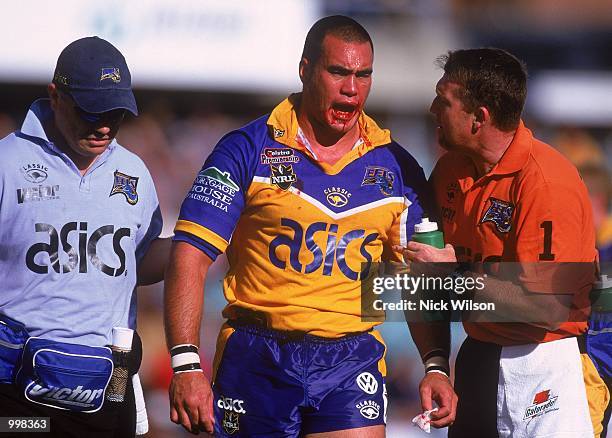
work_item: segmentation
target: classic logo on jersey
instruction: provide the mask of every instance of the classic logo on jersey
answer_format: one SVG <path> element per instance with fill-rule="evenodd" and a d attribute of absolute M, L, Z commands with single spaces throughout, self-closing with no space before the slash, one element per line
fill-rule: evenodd
<path fill-rule="evenodd" d="M 260 160 L 261 164 L 265 164 L 269 165 L 273 164 L 290 163 L 296 163 L 300 161 L 300 158 L 294 154 L 294 150 L 289 148 L 264 148 L 264 149 L 260 156 Z"/>
<path fill-rule="evenodd" d="M 216 167 L 212 166 L 199 172 L 193 185 L 187 197 L 201 202 L 209 204 L 225 212 L 228 212 L 228 208 L 233 201 L 236 194 L 240 189 L 238 185 L 233 180 L 229 172 L 223 172 Z"/>
<path fill-rule="evenodd" d="M 34 244 L 26 252 L 26 266 L 33 272 L 39 274 L 47 274 L 49 270 L 49 264 L 56 273 L 68 273 L 78 268 L 78 273 L 88 273 L 88 261 L 104 274 L 115 277 L 125 273 L 126 263 L 126 255 L 121 245 L 121 239 L 130 236 L 131 232 L 129 228 L 117 228 L 113 225 L 106 225 L 98 228 L 88 236 L 88 222 L 70 222 L 61 227 L 59 234 L 54 226 L 44 223 L 35 223 L 35 232 L 48 237 L 48 243 L 44 242 Z M 105 245 L 106 249 L 99 254 L 107 254 L 113 251 L 120 263 L 119 267 L 112 267 L 103 262 L 98 254 L 98 245 Z M 65 263 L 60 263 L 60 254 L 62 250 L 66 254 Z M 73 233 L 78 235 L 71 239 Z M 42 252 L 45 256 L 39 256 Z M 76 240 L 77 244 L 73 246 Z"/>
<path fill-rule="evenodd" d="M 25 179 L 30 182 L 35 184 L 39 184 L 43 182 L 47 179 L 48 175 L 48 168 L 41 164 L 28 164 L 21 167 L 21 170 L 23 174 Z"/>
<path fill-rule="evenodd" d="M 351 280 L 363 279 L 367 276 L 372 262 L 372 256 L 367 250 L 367 246 L 378 238 L 378 233 L 372 233 L 367 235 L 364 229 L 351 230 L 342 235 L 338 235 L 338 225 L 321 222 L 316 222 L 309 225 L 305 231 L 301 224 L 291 219 L 281 218 L 281 227 L 288 228 L 290 232 L 277 235 L 270 243 L 268 253 L 271 263 L 280 269 L 285 270 L 288 262 L 295 271 L 307 274 L 315 273 L 323 266 L 322 275 L 331 276 L 334 262 L 343 274 Z M 345 256 L 348 245 L 352 243 L 362 257 L 354 263 L 358 265 L 361 261 L 362 272 L 352 270 L 348 265 Z M 277 249 L 284 246 L 289 248 L 289 260 L 281 259 L 277 256 Z M 315 242 L 315 235 L 322 233 L 322 237 L 316 240 L 326 242 L 324 249 Z M 303 265 L 300 260 L 313 260 L 307 265 Z"/>
<path fill-rule="evenodd" d="M 223 428 L 227 434 L 231 435 L 239 431 L 239 414 L 228 411 L 225 411 L 224 416 L 222 423 Z"/>
<path fill-rule="evenodd" d="M 243 406 L 244 401 L 239 399 L 234 399 L 222 396 L 221 395 L 217 403 L 217 407 L 221 409 L 239 414 L 246 414 L 246 411 Z"/>
<path fill-rule="evenodd" d="M 22 204 L 26 202 L 39 201 L 54 200 L 60 198 L 59 193 L 60 185 L 46 186 L 38 185 L 40 186 L 33 187 L 21 188 L 17 189 L 17 200 L 18 204 Z"/>
<path fill-rule="evenodd" d="M 380 405 L 374 401 L 370 400 L 366 400 L 357 404 L 356 407 L 364 418 L 371 420 L 377 419 L 380 414 Z"/>
<path fill-rule="evenodd" d="M 273 130 L 273 134 L 275 139 L 276 138 L 283 137 L 285 133 L 285 130 L 282 130 L 274 127 Z"/>
<path fill-rule="evenodd" d="M 363 372 L 356 378 L 356 382 L 359 388 L 366 393 L 371 395 L 376 393 L 378 388 L 378 383 L 375 377 L 371 373 L 367 372 Z"/>
<path fill-rule="evenodd" d="M 558 397 L 558 396 L 550 397 L 550 390 L 546 390 L 538 393 L 534 396 L 533 404 L 526 409 L 524 418 L 522 419 L 525 420 L 537 416 L 542 415 L 550 411 L 556 410 L 560 409 L 555 407 Z"/>
<path fill-rule="evenodd" d="M 349 201 L 349 198 L 353 195 L 349 191 L 343 188 L 337 187 L 329 187 L 324 190 L 324 194 L 326 195 L 327 202 L 331 205 L 338 208 L 347 205 Z"/>
<path fill-rule="evenodd" d="M 118 171 L 114 171 L 114 183 L 110 193 L 108 197 L 118 194 L 123 194 L 130 205 L 135 205 L 138 201 L 137 185 L 139 178 L 128 175 Z"/>
<path fill-rule="evenodd" d="M 120 72 L 119 68 L 111 67 L 107 68 L 102 68 L 101 72 L 100 81 L 101 82 L 108 79 L 112 80 L 115 83 L 119 83 L 121 80 Z"/>
<path fill-rule="evenodd" d="M 382 193 L 386 196 L 392 195 L 393 191 L 394 177 L 394 173 L 388 169 L 383 167 L 375 166 L 367 166 L 365 172 L 361 186 L 374 185 L 378 186 Z"/>
<path fill-rule="evenodd" d="M 452 182 L 447 186 L 446 193 L 446 199 L 447 203 L 452 204 L 455 200 L 460 189 L 459 184 L 456 182 Z"/>
<path fill-rule="evenodd" d="M 277 165 L 271 165 L 271 182 L 278 187 L 283 190 L 288 190 L 297 179 L 292 165 L 290 164 L 288 165 L 281 164 Z"/>
<path fill-rule="evenodd" d="M 491 204 L 483 216 L 480 222 L 481 224 L 489 221 L 494 223 L 498 231 L 502 233 L 506 233 L 510 231 L 512 226 L 511 222 L 511 218 L 514 208 L 515 208 L 513 204 L 509 202 L 490 197 L 489 199 Z"/>

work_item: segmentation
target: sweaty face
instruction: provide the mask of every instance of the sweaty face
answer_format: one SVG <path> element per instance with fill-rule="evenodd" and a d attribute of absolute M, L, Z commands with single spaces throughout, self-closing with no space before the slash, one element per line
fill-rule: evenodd
<path fill-rule="evenodd" d="M 69 150 L 65 152 L 75 160 L 82 161 L 93 160 L 105 151 L 116 134 L 123 119 L 125 111 L 121 109 L 99 114 L 88 113 L 78 108 L 70 96 L 63 92 L 57 91 L 51 95 L 55 124 Z"/>
<path fill-rule="evenodd" d="M 306 64 L 301 71 L 304 85 L 302 106 L 310 119 L 315 121 L 318 128 L 339 135 L 346 133 L 356 126 L 360 113 L 364 106 L 370 90 L 372 79 L 373 53 L 369 42 L 348 42 L 332 35 L 327 35 L 323 41 L 321 58 L 314 64 Z"/>
<path fill-rule="evenodd" d="M 436 132 L 439 144 L 444 148 L 448 150 L 462 150 L 469 149 L 471 140 L 471 131 L 474 118 L 473 114 L 466 112 L 463 104 L 457 96 L 461 87 L 458 83 L 450 82 L 444 75 L 437 84 L 436 89 L 436 96 L 431 104 L 430 111 L 435 117 L 437 128 Z"/>

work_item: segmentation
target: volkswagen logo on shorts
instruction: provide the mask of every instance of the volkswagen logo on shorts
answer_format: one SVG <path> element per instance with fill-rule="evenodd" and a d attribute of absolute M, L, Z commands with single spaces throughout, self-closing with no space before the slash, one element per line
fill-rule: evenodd
<path fill-rule="evenodd" d="M 371 373 L 367 372 L 363 372 L 356 378 L 356 382 L 361 390 L 368 394 L 376 394 L 378 387 L 378 383 L 375 377 Z"/>

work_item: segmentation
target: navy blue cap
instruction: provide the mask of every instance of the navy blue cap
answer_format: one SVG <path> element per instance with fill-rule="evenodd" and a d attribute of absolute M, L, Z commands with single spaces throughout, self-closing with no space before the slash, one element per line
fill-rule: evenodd
<path fill-rule="evenodd" d="M 101 38 L 94 36 L 77 40 L 68 45 L 59 55 L 53 79 L 53 83 L 61 90 L 70 95 L 78 107 L 87 112 L 94 113 L 101 113 L 117 109 L 125 109 L 138 116 L 137 105 L 131 87 L 131 76 L 124 57 L 113 45 Z"/>

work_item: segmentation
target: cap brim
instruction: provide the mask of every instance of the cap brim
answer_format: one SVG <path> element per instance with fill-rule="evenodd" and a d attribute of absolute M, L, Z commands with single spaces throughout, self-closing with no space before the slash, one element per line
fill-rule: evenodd
<path fill-rule="evenodd" d="M 68 92 L 79 107 L 86 112 L 95 113 L 101 113 L 117 109 L 125 109 L 131 112 L 135 116 L 139 115 L 135 99 L 132 90 L 128 89 L 107 89 L 105 90 L 69 90 Z"/>

